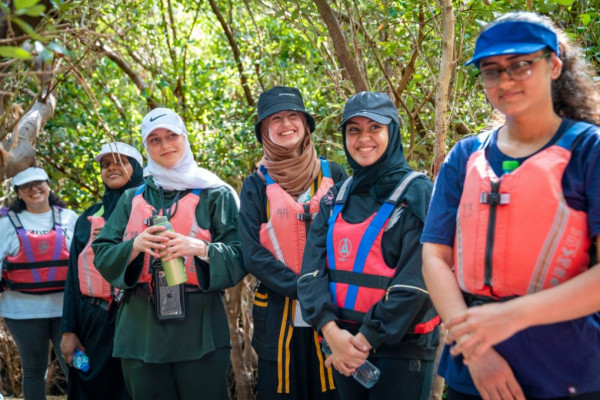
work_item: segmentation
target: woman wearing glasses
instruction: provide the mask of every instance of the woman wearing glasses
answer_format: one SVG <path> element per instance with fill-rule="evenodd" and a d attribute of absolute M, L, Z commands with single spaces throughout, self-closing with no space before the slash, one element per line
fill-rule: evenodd
<path fill-rule="evenodd" d="M 596 255 L 592 243 L 600 234 L 600 183 L 597 178 L 600 159 L 600 95 L 591 78 L 592 74 L 566 36 L 548 19 L 533 13 L 518 12 L 504 15 L 486 27 L 477 40 L 475 53 L 469 63 L 478 67 L 480 80 L 488 100 L 505 118 L 505 126 L 461 141 L 450 152 L 438 176 L 422 239 L 424 276 L 432 299 L 449 332 L 439 371 L 449 387 L 447 399 L 600 399 L 600 327 L 598 323 L 600 271 L 588 254 Z"/>
<path fill-rule="evenodd" d="M 42 168 L 30 167 L 14 176 L 11 182 L 17 197 L 10 203 L 6 217 L 0 218 L 0 231 L 2 235 L 0 242 L 0 256 L 2 275 L 0 286 L 3 291 L 0 297 L 0 317 L 4 318 L 18 348 L 23 372 L 23 393 L 27 400 L 46 399 L 46 374 L 49 360 L 48 345 L 51 340 L 56 355 L 66 375 L 67 368 L 60 352 L 60 326 L 63 304 L 63 293 L 67 271 L 70 244 L 77 216 L 73 211 L 65 209 L 64 205 L 50 189 L 48 175 Z"/>

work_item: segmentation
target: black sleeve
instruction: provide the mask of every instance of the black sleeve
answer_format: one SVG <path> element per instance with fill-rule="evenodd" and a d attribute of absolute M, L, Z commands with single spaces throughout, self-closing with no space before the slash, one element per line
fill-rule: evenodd
<path fill-rule="evenodd" d="M 101 204 L 97 204 L 87 209 L 78 219 L 75 226 L 70 248 L 68 270 L 63 299 L 63 312 L 61 322 L 61 332 L 78 332 L 78 310 L 81 293 L 79 286 L 78 265 L 78 259 L 79 255 L 84 248 L 89 240 L 91 225 L 87 217 L 94 214 L 100 208 Z"/>
<path fill-rule="evenodd" d="M 259 234 L 261 225 L 267 222 L 266 209 L 267 200 L 266 195 L 266 185 L 257 174 L 253 173 L 245 179 L 240 196 L 239 230 L 241 239 L 244 263 L 245 269 L 272 290 L 286 297 L 296 298 L 296 285 L 297 275 L 283 263 L 275 259 L 271 252 L 260 243 Z"/>

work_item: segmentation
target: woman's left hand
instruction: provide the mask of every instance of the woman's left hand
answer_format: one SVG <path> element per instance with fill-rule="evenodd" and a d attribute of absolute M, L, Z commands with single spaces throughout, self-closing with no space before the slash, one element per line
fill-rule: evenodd
<path fill-rule="evenodd" d="M 512 301 L 493 303 L 472 307 L 460 313 L 444 324 L 448 332 L 445 340 L 448 345 L 454 343 L 450 353 L 455 356 L 462 353 L 466 364 L 478 359 L 481 355 L 493 346 L 507 339 L 523 328 L 519 326 L 517 315 L 518 311 L 514 309 Z"/>
<path fill-rule="evenodd" d="M 205 241 L 173 232 L 168 231 L 160 235 L 169 239 L 165 244 L 166 248 L 159 253 L 162 260 L 166 262 L 179 257 L 200 256 L 206 256 L 208 253 L 208 246 Z"/>

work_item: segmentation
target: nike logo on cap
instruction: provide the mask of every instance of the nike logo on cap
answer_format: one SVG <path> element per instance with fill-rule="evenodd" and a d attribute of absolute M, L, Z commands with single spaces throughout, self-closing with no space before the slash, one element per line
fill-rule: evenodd
<path fill-rule="evenodd" d="M 148 120 L 151 122 L 152 122 L 163 116 L 167 115 L 166 113 L 155 117 L 152 117 Z"/>

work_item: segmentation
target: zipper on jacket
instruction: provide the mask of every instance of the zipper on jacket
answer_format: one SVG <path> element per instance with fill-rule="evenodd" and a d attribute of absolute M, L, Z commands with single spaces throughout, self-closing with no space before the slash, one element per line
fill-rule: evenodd
<path fill-rule="evenodd" d="M 308 273 L 306 273 L 302 275 L 298 278 L 297 283 L 304 278 L 310 276 L 315 277 L 317 276 L 319 272 L 318 269 L 316 269 L 312 272 Z"/>
<path fill-rule="evenodd" d="M 493 283 L 493 255 L 496 219 L 497 207 L 500 203 L 499 189 L 501 180 L 495 181 L 497 182 L 491 181 L 491 191 L 488 195 L 488 204 L 490 205 L 490 209 L 488 223 L 485 257 L 484 285 L 491 288 Z"/>
<path fill-rule="evenodd" d="M 419 287 L 411 285 L 399 284 L 394 284 L 396 285 L 389 286 L 386 291 L 385 298 L 386 302 L 389 298 L 389 295 L 393 288 L 402 288 L 406 289 L 415 290 L 422 292 L 425 294 L 429 295 L 428 291 Z"/>

